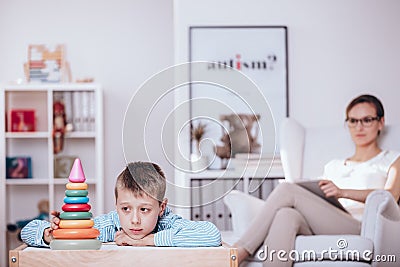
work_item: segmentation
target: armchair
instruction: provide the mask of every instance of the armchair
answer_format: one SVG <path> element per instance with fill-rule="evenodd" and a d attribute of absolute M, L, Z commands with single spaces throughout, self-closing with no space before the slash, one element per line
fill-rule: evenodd
<path fill-rule="evenodd" d="M 309 251 L 315 252 L 318 259 L 324 259 L 320 261 L 315 261 L 304 259 L 295 260 L 294 267 L 331 266 L 371 266 L 375 267 L 384 266 L 398 266 L 398 262 L 393 260 L 393 256 L 400 262 L 400 244 L 398 240 L 400 233 L 400 209 L 389 192 L 382 190 L 376 190 L 368 196 L 363 216 L 361 235 L 329 235 L 297 236 L 294 249 L 301 255 Z M 322 174 L 324 164 L 334 158 L 345 157 L 351 155 L 353 145 L 345 127 L 318 129 L 306 129 L 294 120 L 289 118 L 282 122 L 280 147 L 281 153 L 281 158 L 286 180 L 290 182 L 302 180 L 302 177 L 314 178 Z M 239 191 L 231 191 L 223 200 L 230 210 L 232 215 L 232 227 L 236 239 L 246 230 L 248 218 L 253 218 L 264 201 Z M 400 143 L 398 139 L 400 135 L 400 126 L 387 126 L 381 135 L 381 147 L 400 151 Z M 330 248 L 338 251 L 343 255 L 353 255 L 350 253 L 366 253 L 363 258 L 348 257 L 338 261 L 332 261 L 332 257 L 322 251 Z M 241 267 L 263 266 L 256 253 L 244 263 Z M 371 260 L 379 257 L 391 258 L 387 262 Z M 341 250 L 338 245 L 338 240 L 344 240 L 346 246 Z M 341 145 L 336 144 L 339 139 Z"/>

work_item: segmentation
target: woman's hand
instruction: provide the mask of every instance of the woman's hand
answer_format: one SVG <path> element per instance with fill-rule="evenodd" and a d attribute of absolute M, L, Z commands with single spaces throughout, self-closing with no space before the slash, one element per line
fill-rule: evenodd
<path fill-rule="evenodd" d="M 51 214 L 52 215 L 54 216 L 51 221 L 51 227 L 45 229 L 43 235 L 43 240 L 45 241 L 48 245 L 53 238 L 52 233 L 52 231 L 57 229 L 59 228 L 60 218 L 59 219 L 60 212 L 56 211 L 52 211 Z"/>
<path fill-rule="evenodd" d="M 332 181 L 328 180 L 321 180 L 319 183 L 319 185 L 321 189 L 324 193 L 326 197 L 332 197 L 339 198 L 343 197 L 343 190 L 336 186 Z"/>
<path fill-rule="evenodd" d="M 154 246 L 154 234 L 150 234 L 142 238 L 137 240 L 132 238 L 126 234 L 123 230 L 121 230 L 116 232 L 115 239 L 116 244 L 120 246 Z"/>

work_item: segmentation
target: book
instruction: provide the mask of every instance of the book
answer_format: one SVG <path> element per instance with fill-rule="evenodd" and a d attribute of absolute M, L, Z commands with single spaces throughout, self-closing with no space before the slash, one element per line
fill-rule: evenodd
<path fill-rule="evenodd" d="M 32 178 L 32 170 L 31 157 L 19 156 L 21 157 L 6 157 L 6 177 L 7 179 L 12 178 Z"/>

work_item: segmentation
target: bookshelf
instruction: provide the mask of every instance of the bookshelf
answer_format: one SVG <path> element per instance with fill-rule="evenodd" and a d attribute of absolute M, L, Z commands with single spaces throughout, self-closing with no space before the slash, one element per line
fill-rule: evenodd
<path fill-rule="evenodd" d="M 63 159 L 79 157 L 82 162 L 89 189 L 89 196 L 94 216 L 104 213 L 104 185 L 103 126 L 103 102 L 101 85 L 92 83 L 66 84 L 59 83 L 55 84 L 38 84 L 9 85 L 1 85 L 0 92 L 0 220 L 0 266 L 5 266 L 8 255 L 6 249 L 9 244 L 7 240 L 7 224 L 36 217 L 39 212 L 36 204 L 43 199 L 48 199 L 50 210 L 61 210 L 68 176 L 69 167 L 64 161 L 64 165 L 55 164 L 59 159 Z M 53 103 L 61 101 L 65 106 L 66 121 L 68 130 L 64 135 L 63 149 L 55 155 L 53 144 Z M 16 121 L 10 119 L 11 111 L 34 110 L 35 116 L 35 131 L 12 131 L 11 125 Z M 7 168 L 7 158 L 30 158 L 31 174 L 32 178 L 10 178 L 10 168 Z M 59 166 L 64 167 L 64 172 L 59 172 Z M 64 173 L 63 177 L 54 177 L 60 173 Z"/>

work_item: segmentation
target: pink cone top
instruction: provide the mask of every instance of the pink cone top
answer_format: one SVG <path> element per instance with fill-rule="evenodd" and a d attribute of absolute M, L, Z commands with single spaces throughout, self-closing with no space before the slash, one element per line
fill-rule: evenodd
<path fill-rule="evenodd" d="M 75 160 L 69 176 L 69 181 L 73 183 L 81 183 L 85 182 L 86 179 L 83 170 L 81 162 L 79 158 L 76 158 Z"/>

